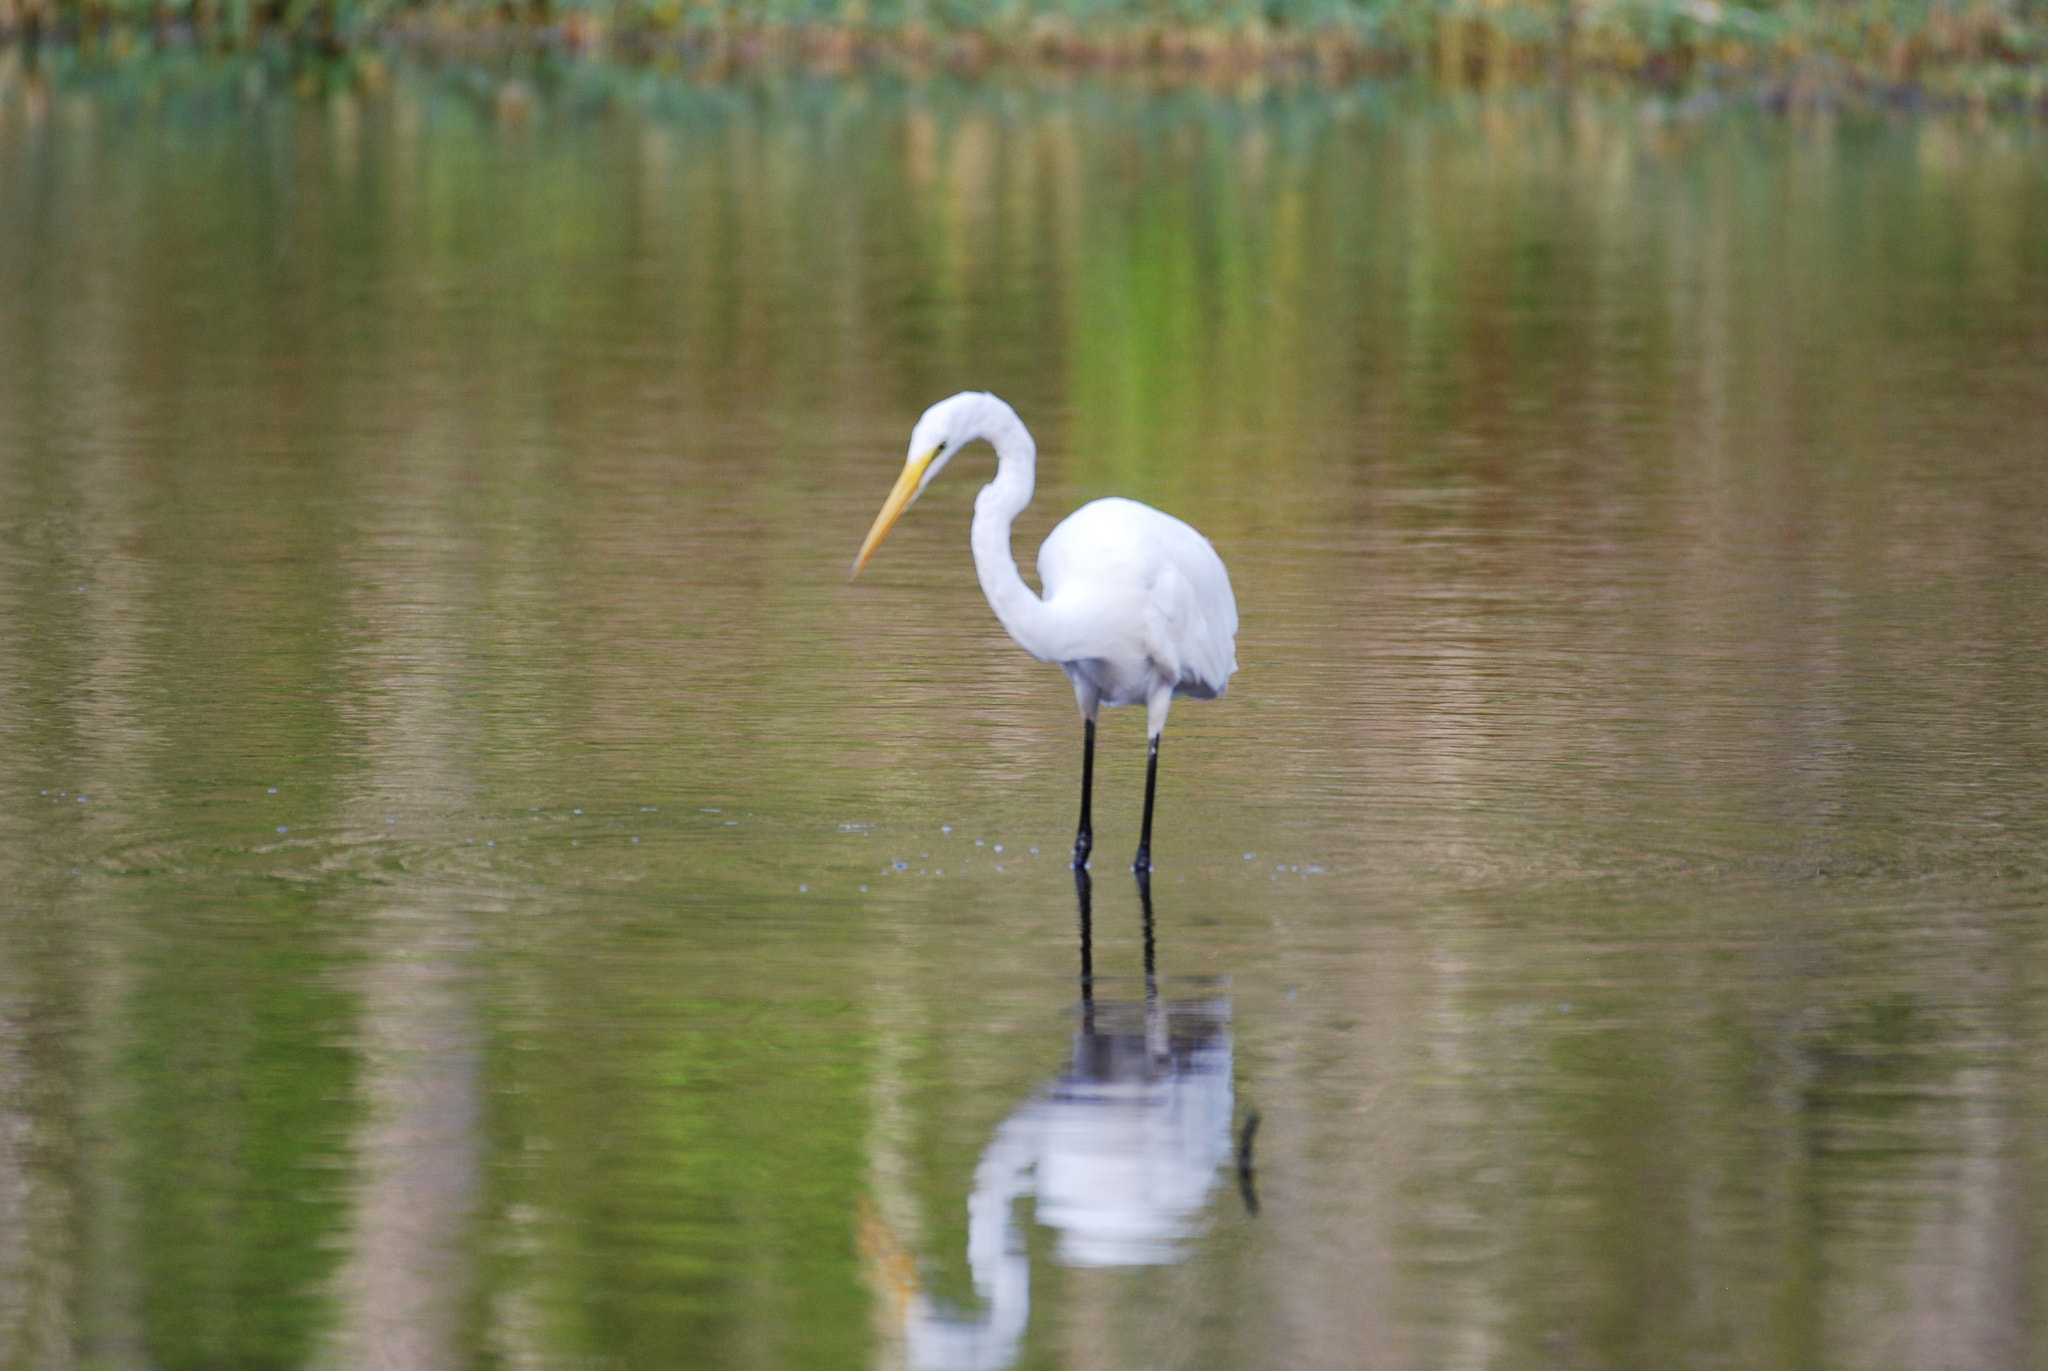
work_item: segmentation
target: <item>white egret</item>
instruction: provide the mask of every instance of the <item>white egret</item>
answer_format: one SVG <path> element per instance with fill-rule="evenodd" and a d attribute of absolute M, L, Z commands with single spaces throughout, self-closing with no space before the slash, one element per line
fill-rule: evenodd
<path fill-rule="evenodd" d="M 1174 696 L 1210 699 L 1222 695 L 1235 668 L 1234 638 L 1239 618 L 1225 565 L 1208 541 L 1188 524 L 1134 500 L 1113 497 L 1093 501 L 1066 517 L 1045 539 L 1037 559 L 1043 594 L 1033 592 L 1018 572 L 1009 547 L 1013 522 L 1033 499 L 1036 444 L 1013 408 L 992 394 L 967 391 L 934 404 L 913 429 L 906 465 L 871 528 L 852 568 L 856 576 L 896 521 L 962 447 L 986 439 L 997 452 L 997 474 L 977 495 L 970 542 L 980 583 L 996 616 L 1020 647 L 1039 660 L 1059 665 L 1072 682 L 1084 723 L 1084 762 L 1074 862 L 1084 865 L 1092 847 L 1091 797 L 1097 708 L 1145 704 L 1149 744 L 1143 823 L 1134 869 L 1148 874 L 1159 744 Z"/>

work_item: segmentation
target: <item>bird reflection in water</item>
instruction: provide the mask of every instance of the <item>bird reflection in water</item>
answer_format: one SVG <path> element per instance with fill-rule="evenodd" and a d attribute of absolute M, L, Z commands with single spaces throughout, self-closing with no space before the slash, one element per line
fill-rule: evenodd
<path fill-rule="evenodd" d="M 1232 1160 L 1233 1076 L 1227 997 L 1174 1002 L 1159 994 L 1149 879 L 1139 875 L 1144 920 L 1145 993 L 1141 1002 L 1098 998 L 1093 974 L 1091 877 L 1085 867 L 1075 870 L 1080 925 L 1081 989 L 1072 1057 L 1065 1071 L 1000 1124 L 980 1157 L 969 1202 L 968 1260 L 975 1289 L 985 1308 L 972 1314 L 944 1308 L 918 1288 L 915 1265 L 871 1208 L 862 1208 L 863 1245 L 871 1271 L 900 1322 L 907 1365 L 915 1371 L 997 1371 L 1016 1360 L 1029 1309 L 1029 1258 L 1013 1208 L 1020 1197 L 1035 1196 L 1037 1221 L 1057 1232 L 1056 1257 L 1065 1265 L 1087 1267 L 1157 1266 L 1181 1260 L 1221 1168 Z M 1250 1206 L 1248 1159 L 1240 1157 L 1240 1180 Z"/>

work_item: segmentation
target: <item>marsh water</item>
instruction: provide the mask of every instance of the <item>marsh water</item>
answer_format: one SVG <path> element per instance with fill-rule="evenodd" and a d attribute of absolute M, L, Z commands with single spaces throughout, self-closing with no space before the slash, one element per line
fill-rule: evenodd
<path fill-rule="evenodd" d="M 0 1367 L 2033 1368 L 2048 1354 L 2048 149 L 2039 126 L 1887 114 L 1789 115 L 1600 92 L 1436 94 L 1395 85 L 1197 89 L 1027 77 L 702 82 L 652 69 L 418 70 L 321 95 L 196 62 L 55 73 L 0 66 Z M 1145 737 L 1131 710 L 1103 720 L 1086 981 L 1071 843 L 1081 732 L 1066 681 L 1007 642 L 974 582 L 965 529 L 987 456 L 959 458 L 853 584 L 845 573 L 925 404 L 966 387 L 1003 394 L 1038 435 L 1039 498 L 1017 529 L 1021 562 L 1065 510 L 1112 491 L 1160 504 L 1205 531 L 1229 564 L 1243 619 L 1229 696 L 1178 705 L 1165 738 L 1149 913 L 1132 878 Z"/>

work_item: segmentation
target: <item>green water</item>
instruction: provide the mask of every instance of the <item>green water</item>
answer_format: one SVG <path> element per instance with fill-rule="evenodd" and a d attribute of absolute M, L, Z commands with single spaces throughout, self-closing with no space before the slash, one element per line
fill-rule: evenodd
<path fill-rule="evenodd" d="M 239 75 L 38 79 L 14 62 L 0 85 L 0 1368 L 538 1367 L 2037 1368 L 2048 1338 L 2048 148 L 2038 127 L 1877 116 L 1798 120 L 1585 96 L 1428 97 L 1405 90 L 1170 92 L 1085 83 L 695 85 L 656 73 L 577 73 L 537 87 L 415 73 L 372 95 L 270 96 Z M 1005 395 L 1039 437 L 1040 495 L 1017 532 L 1024 563 L 1060 513 L 1112 491 L 1160 504 L 1206 531 L 1230 566 L 1244 620 L 1229 697 L 1178 706 L 1163 747 L 1150 1010 L 1138 894 L 1127 874 L 1144 767 L 1140 717 L 1105 715 L 1098 774 L 1091 1011 L 1081 1002 L 1071 842 L 1080 731 L 1066 682 L 1010 645 L 975 585 L 964 533 L 986 457 L 956 461 L 853 585 L 844 576 L 925 404 L 967 386 Z M 1055 1174 L 1073 1120 L 1115 1123 L 1095 1190 Z M 1151 1103 L 1085 1098 L 1096 1059 L 1136 1060 Z M 1008 1157 L 991 1248 L 971 1264 L 969 1201 Z M 1102 1238 L 1122 1205 L 1153 1222 L 1147 1242 Z M 1230 1156 L 1255 1111 L 1254 1165 L 1241 1184 Z"/>

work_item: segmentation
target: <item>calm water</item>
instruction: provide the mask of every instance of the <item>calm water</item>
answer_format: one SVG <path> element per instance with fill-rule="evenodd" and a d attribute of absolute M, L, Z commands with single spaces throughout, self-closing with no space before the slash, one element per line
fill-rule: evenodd
<path fill-rule="evenodd" d="M 36 80 L 9 61 L 0 93 L 0 1367 L 2038 1368 L 2048 1355 L 2048 145 L 2039 128 L 1876 118 L 1811 121 L 1530 94 L 1439 101 L 1396 89 L 1148 94 L 1114 85 L 692 84 L 654 74 L 572 72 L 531 84 L 414 74 L 368 94 L 295 99 L 230 72 Z M 965 386 L 998 390 L 1034 425 L 1044 458 L 1022 557 L 1066 509 L 1110 491 L 1158 502 L 1209 533 L 1236 579 L 1242 669 L 1225 701 L 1179 706 L 1164 746 L 1151 952 L 1129 860 L 1144 769 L 1141 718 L 1104 716 L 1087 996 L 1069 844 L 1080 734 L 1066 682 L 1009 645 L 974 584 L 964 532 L 986 459 L 961 458 L 852 586 L 844 575 L 925 404 Z"/>

